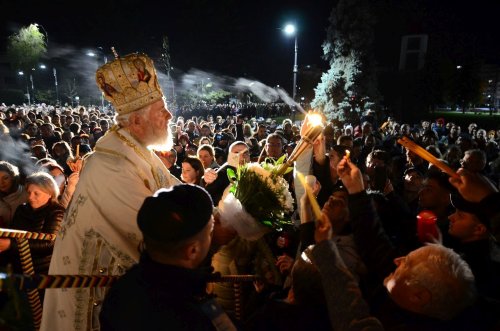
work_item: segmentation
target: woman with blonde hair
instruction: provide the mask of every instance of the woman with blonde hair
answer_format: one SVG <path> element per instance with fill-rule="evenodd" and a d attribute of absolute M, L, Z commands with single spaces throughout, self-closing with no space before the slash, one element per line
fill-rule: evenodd
<path fill-rule="evenodd" d="M 27 177 L 25 186 L 28 197 L 28 202 L 19 206 L 16 210 L 11 225 L 11 229 L 23 230 L 27 231 L 54 234 L 58 234 L 65 210 L 65 208 L 58 203 L 59 189 L 57 184 L 52 176 L 43 172 L 37 172 Z M 53 249 L 54 241 L 36 240 L 29 240 L 29 245 L 33 261 L 34 268 L 36 273 L 47 274 Z M 16 247 L 16 241 L 10 239 L 4 238 L 0 240 L 0 253 L 5 254 L 5 252 L 11 255 L 10 260 L 15 263 L 18 262 L 18 255 Z"/>

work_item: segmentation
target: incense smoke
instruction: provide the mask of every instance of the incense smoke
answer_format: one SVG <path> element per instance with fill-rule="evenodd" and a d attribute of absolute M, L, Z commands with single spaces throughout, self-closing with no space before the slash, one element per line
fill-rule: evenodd
<path fill-rule="evenodd" d="M 301 106 L 288 95 L 284 89 L 271 87 L 266 85 L 260 81 L 215 74 L 194 68 L 185 73 L 173 71 L 171 80 L 163 73 L 157 70 L 159 82 L 164 91 L 179 93 L 187 92 L 200 96 L 208 91 L 222 89 L 233 93 L 240 92 L 251 93 L 264 102 L 277 102 L 281 100 L 291 107 L 295 107 L 300 111 L 305 113 Z M 66 103 L 69 99 L 69 89 L 74 88 L 80 97 L 83 104 L 90 103 L 99 104 L 101 94 L 95 82 L 95 72 L 97 68 L 104 64 L 105 53 L 94 51 L 95 56 L 91 57 L 88 49 L 80 49 L 70 46 L 62 46 L 53 44 L 47 56 L 48 58 L 66 62 L 66 70 L 58 67 L 58 76 L 61 100 Z M 111 59 L 111 54 L 106 58 Z"/>

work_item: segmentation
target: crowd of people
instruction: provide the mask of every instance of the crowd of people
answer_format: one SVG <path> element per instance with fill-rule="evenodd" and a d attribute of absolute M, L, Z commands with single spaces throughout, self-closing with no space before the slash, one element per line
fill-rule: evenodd
<path fill-rule="evenodd" d="M 315 176 L 314 193 L 322 209 L 322 217 L 315 217 L 308 197 L 291 172 L 287 178 L 296 203 L 290 224 L 253 242 L 240 238 L 234 230 L 222 227 L 216 210 L 230 182 L 226 171 L 249 162 L 272 162 L 292 152 L 311 124 L 308 114 L 301 124 L 256 117 L 233 106 L 230 114 L 207 113 L 201 116 L 182 109 L 174 116 L 168 111 L 159 89 L 151 59 L 136 54 L 115 60 L 126 64 L 141 60 L 151 77 L 139 75 L 137 102 L 121 97 L 116 87 L 106 96 L 116 110 L 115 114 L 103 113 L 98 107 L 0 106 L 0 227 L 57 234 L 56 242 L 29 240 L 36 274 L 124 275 L 108 293 L 100 288 L 45 291 L 42 330 L 136 330 L 140 329 L 205 330 L 305 330 L 491 330 L 499 326 L 500 298 L 500 147 L 500 130 L 486 130 L 471 122 L 466 128 L 440 118 L 409 125 L 392 118 L 378 118 L 375 112 L 367 110 L 356 124 L 323 121 L 324 131 L 297 159 L 294 170 Z M 452 178 L 396 141 L 406 135 L 458 173 Z M 213 270 L 221 274 L 253 274 L 259 277 L 254 283 L 244 283 L 235 292 L 233 284 L 216 283 L 206 287 Z M 15 240 L 0 238 L 0 260 L 3 266 L 10 262 L 21 273 Z M 422 236 L 421 221 L 424 212 L 436 221 L 434 236 Z M 112 83 L 108 64 L 98 69 L 104 84 Z"/>
<path fill-rule="evenodd" d="M 232 102 L 230 103 L 220 103 L 216 104 L 202 103 L 191 104 L 180 107 L 176 110 L 176 115 L 185 118 L 191 118 L 194 116 L 207 118 L 208 115 L 225 117 L 229 115 L 234 116 L 240 114 L 249 118 L 260 118 L 281 117 L 285 116 L 290 118 L 292 109 L 288 104 L 278 102 L 268 103 L 262 103 L 248 102 L 244 103 L 240 102 Z"/>

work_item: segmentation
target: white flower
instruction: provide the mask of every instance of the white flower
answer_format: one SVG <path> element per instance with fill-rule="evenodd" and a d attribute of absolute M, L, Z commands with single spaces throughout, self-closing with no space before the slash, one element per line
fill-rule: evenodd
<path fill-rule="evenodd" d="M 289 187 L 288 182 L 282 177 L 278 177 L 275 181 L 276 182 L 268 181 L 269 186 L 273 189 L 273 191 L 277 193 L 278 198 L 280 202 L 281 207 L 285 209 L 287 211 L 293 211 L 293 201 L 294 201 L 292 196 L 288 189 Z"/>
<path fill-rule="evenodd" d="M 259 175 L 261 178 L 266 179 L 270 177 L 271 173 L 263 168 L 262 167 L 259 163 L 248 163 L 247 166 L 249 171 L 252 171 Z"/>
<path fill-rule="evenodd" d="M 281 176 L 277 176 L 275 173 L 276 164 L 269 164 L 249 163 L 239 168 L 238 181 L 231 187 L 234 191 L 234 195 L 231 199 L 232 194 L 229 195 L 219 203 L 219 209 L 222 209 L 221 216 L 223 215 L 224 221 L 237 222 L 231 226 L 242 236 L 248 239 L 253 240 L 261 236 L 263 230 L 270 231 L 271 228 L 276 229 L 286 222 L 285 215 L 293 211 L 293 199 L 291 194 L 288 189 L 289 187 L 288 182 Z M 277 204 L 265 204 L 265 210 L 245 210 L 247 204 L 252 206 L 259 205 L 262 199 L 268 199 L 277 200 Z M 256 230 L 255 236 L 251 233 Z M 264 193 L 259 195 L 256 191 Z"/>

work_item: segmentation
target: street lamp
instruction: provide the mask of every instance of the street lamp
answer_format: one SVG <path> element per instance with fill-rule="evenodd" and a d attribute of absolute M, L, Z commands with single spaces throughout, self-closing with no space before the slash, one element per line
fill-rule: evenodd
<path fill-rule="evenodd" d="M 98 46 L 97 48 L 100 53 L 102 54 L 103 58 L 103 64 L 106 64 L 107 62 L 107 58 L 105 54 L 104 50 L 102 47 Z M 105 103 L 104 98 L 104 94 L 105 93 L 101 92 L 101 102 L 102 108 L 104 111 Z M 93 51 L 88 51 L 86 54 L 91 57 L 97 57 L 97 54 Z M 97 67 L 99 67 L 99 62 L 97 59 Z"/>
<path fill-rule="evenodd" d="M 34 86 L 33 73 L 30 73 L 29 77 L 31 84 L 32 96 L 34 105 L 36 103 L 35 96 L 35 90 Z M 35 68 L 32 68 L 32 71 L 35 71 Z"/>
<path fill-rule="evenodd" d="M 56 104 L 59 104 L 59 96 L 58 87 L 57 72 L 56 68 L 53 68 L 54 81 L 55 85 L 56 97 Z"/>
<path fill-rule="evenodd" d="M 106 64 L 107 62 L 107 58 L 102 47 L 98 46 L 100 47 L 97 47 L 100 51 L 102 53 L 103 59 L 103 63 Z M 87 54 L 87 56 L 93 57 L 97 57 L 97 54 L 93 51 L 89 51 L 85 54 Z"/>
<path fill-rule="evenodd" d="M 28 99 L 28 104 L 31 105 L 31 99 L 29 90 L 29 86 L 27 80 L 26 81 L 26 93 L 27 91 L 26 95 Z M 18 75 L 20 76 L 24 76 L 24 72 L 22 71 L 18 71 Z"/>
<path fill-rule="evenodd" d="M 58 84 L 57 75 L 57 71 L 55 67 L 54 68 L 53 66 L 52 71 L 54 77 L 54 81 L 56 97 L 56 104 L 59 104 L 59 99 Z M 40 63 L 39 68 L 44 70 L 47 69 L 47 66 L 43 64 L 41 64 Z"/>
<path fill-rule="evenodd" d="M 29 78 L 31 83 L 32 95 L 33 96 L 32 98 L 34 103 L 36 102 L 35 97 L 34 79 L 33 78 L 34 72 L 37 70 L 34 68 L 32 68 L 32 72 L 30 73 Z M 47 68 L 46 67 L 44 64 L 40 64 L 38 67 L 43 70 Z"/>
<path fill-rule="evenodd" d="M 293 75 L 293 79 L 292 98 L 295 103 L 296 95 L 297 76 L 298 70 L 297 58 L 298 56 L 298 43 L 297 32 L 296 28 L 294 24 L 287 24 L 284 28 L 283 30 L 286 34 L 290 36 L 294 36 L 294 40 L 295 44 L 294 49 L 294 58 Z M 292 122 L 295 122 L 295 106 L 294 104 L 292 111 Z"/>

